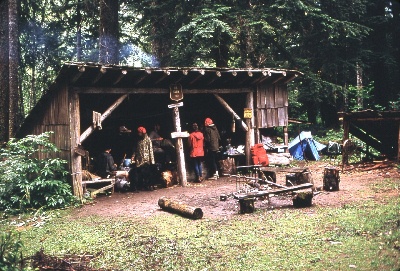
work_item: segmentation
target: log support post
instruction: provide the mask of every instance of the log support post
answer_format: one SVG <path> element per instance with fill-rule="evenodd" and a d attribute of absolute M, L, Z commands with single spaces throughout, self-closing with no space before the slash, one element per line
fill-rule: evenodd
<path fill-rule="evenodd" d="M 180 181 L 180 185 L 182 186 L 186 186 L 187 184 L 187 177 L 185 163 L 185 159 L 183 147 L 183 142 L 182 137 L 177 137 L 176 146 L 177 157 L 178 167 L 178 176 Z M 179 104 L 175 104 L 177 105 L 169 105 L 170 108 L 173 108 L 173 117 L 175 125 L 176 132 L 180 133 L 181 132 L 181 128 L 179 111 L 178 106 L 182 106 Z"/>
<path fill-rule="evenodd" d="M 103 122 L 119 105 L 128 97 L 128 94 L 124 94 L 113 103 L 101 116 L 101 120 L 99 121 Z M 82 142 L 96 129 L 92 126 L 89 127 L 89 128 L 84 131 L 80 137 L 80 142 Z"/>
<path fill-rule="evenodd" d="M 82 174 L 82 160 L 80 155 L 75 152 L 75 147 L 79 146 L 80 142 L 80 117 L 79 108 L 80 106 L 79 101 L 79 97 L 78 93 L 71 91 L 69 97 L 69 112 L 70 120 L 69 118 L 70 142 L 71 161 L 70 170 L 72 176 L 73 192 L 76 197 L 81 200 L 83 199 Z"/>
<path fill-rule="evenodd" d="M 288 127 L 289 126 L 285 126 L 283 127 L 284 137 L 284 145 L 287 146 L 289 145 Z M 289 152 L 289 148 L 286 148 L 285 151 L 287 153 Z"/>
<path fill-rule="evenodd" d="M 246 165 L 251 165 L 251 152 L 250 154 L 251 146 L 255 145 L 254 121 L 254 114 L 252 114 L 252 117 L 246 119 L 246 127 L 247 125 L 248 129 L 246 132 L 246 140 L 245 149 L 246 161 Z M 251 109 L 253 113 L 254 111 L 254 96 L 253 92 L 249 92 L 246 96 L 246 107 Z"/>

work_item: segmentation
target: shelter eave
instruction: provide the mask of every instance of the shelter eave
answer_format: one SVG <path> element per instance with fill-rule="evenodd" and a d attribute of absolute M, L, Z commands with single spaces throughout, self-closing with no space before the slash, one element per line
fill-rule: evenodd
<path fill-rule="evenodd" d="M 95 87 L 100 86 L 104 87 L 125 88 L 161 88 L 168 89 L 171 84 L 178 84 L 182 85 L 184 89 L 217 89 L 240 88 L 252 88 L 262 83 L 280 83 L 285 84 L 303 74 L 297 71 L 291 70 L 266 68 L 264 69 L 239 69 L 223 68 L 173 67 L 157 68 L 105 65 L 90 63 L 66 63 L 62 68 L 57 80 L 67 80 L 69 85 L 76 87 Z"/>

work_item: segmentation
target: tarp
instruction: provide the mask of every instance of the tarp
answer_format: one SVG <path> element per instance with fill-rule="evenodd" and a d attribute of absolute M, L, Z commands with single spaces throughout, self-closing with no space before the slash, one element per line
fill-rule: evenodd
<path fill-rule="evenodd" d="M 326 147 L 326 145 L 320 143 L 313 139 L 311 132 L 307 131 L 302 131 L 295 139 L 290 142 L 288 147 L 289 149 L 290 154 L 292 155 L 294 159 L 299 160 L 319 160 L 320 158 L 319 153 L 317 153 Z"/>

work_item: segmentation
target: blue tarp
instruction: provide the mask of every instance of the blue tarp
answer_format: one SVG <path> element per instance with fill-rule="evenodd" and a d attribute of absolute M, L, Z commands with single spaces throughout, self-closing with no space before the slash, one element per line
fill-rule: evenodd
<path fill-rule="evenodd" d="M 320 158 L 319 153 L 317 153 L 326 147 L 327 146 L 314 140 L 311 134 L 311 132 L 302 131 L 295 139 L 290 142 L 288 147 L 291 155 L 294 159 L 299 160 L 319 160 Z"/>

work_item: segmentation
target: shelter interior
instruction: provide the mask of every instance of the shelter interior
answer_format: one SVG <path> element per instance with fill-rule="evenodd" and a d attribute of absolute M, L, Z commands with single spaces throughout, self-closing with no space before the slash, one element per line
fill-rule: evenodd
<path fill-rule="evenodd" d="M 145 127 L 148 133 L 152 130 L 155 124 L 160 124 L 161 129 L 159 133 L 163 138 L 171 139 L 171 133 L 175 131 L 172 109 L 168 108 L 168 104 L 173 104 L 168 94 L 130 94 L 112 113 L 111 115 L 102 122 L 101 129 L 96 129 L 82 144 L 83 148 L 88 151 L 91 157 L 95 157 L 102 152 L 105 146 L 111 147 L 113 156 L 116 161 L 122 160 L 126 155 L 127 159 L 131 156 L 136 138 L 136 131 L 137 127 L 141 126 Z M 192 123 L 197 122 L 200 128 L 204 123 L 205 118 L 210 117 L 217 126 L 219 130 L 223 144 L 225 144 L 227 138 L 231 138 L 233 146 L 244 145 L 246 133 L 236 122 L 231 114 L 225 110 L 212 94 L 191 94 L 185 95 L 182 101 L 184 105 L 179 108 L 181 123 L 181 130 L 191 132 Z M 103 112 L 121 95 L 115 94 L 80 94 L 80 100 L 81 108 L 81 131 L 84 131 L 88 126 L 92 125 L 92 111 Z M 245 106 L 245 93 L 221 95 L 228 104 L 237 112 L 241 112 Z M 130 132 L 121 132 L 119 127 L 126 127 Z M 184 148 L 186 152 L 188 148 Z"/>

